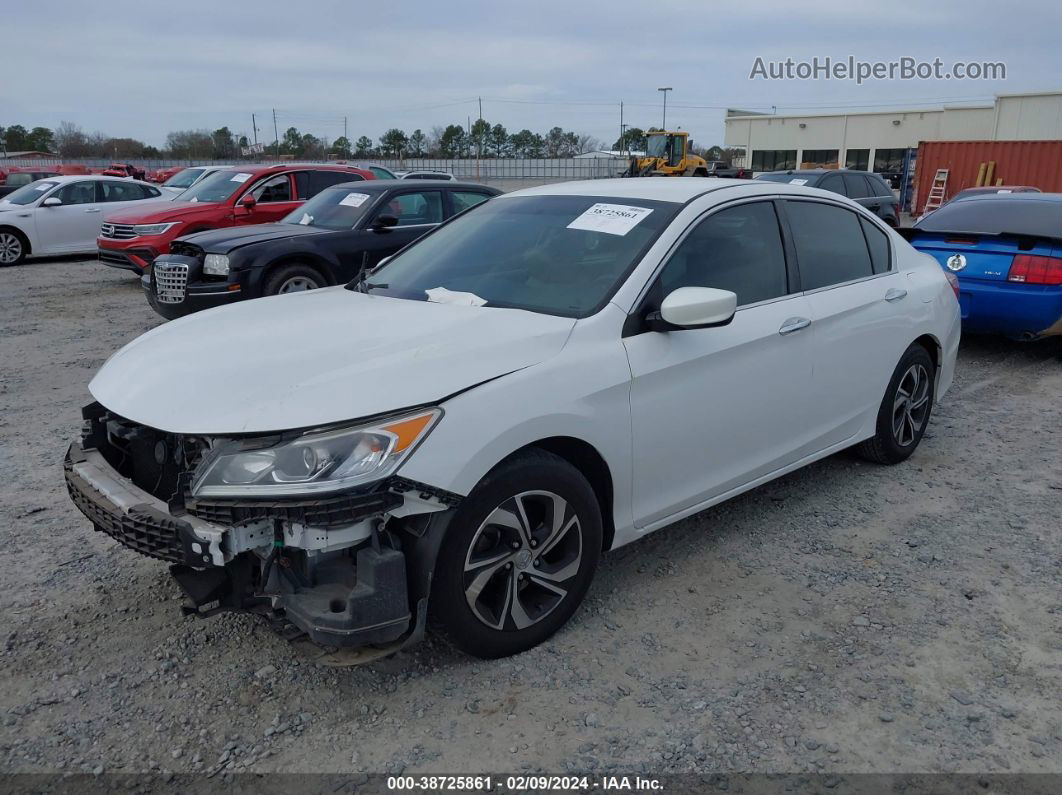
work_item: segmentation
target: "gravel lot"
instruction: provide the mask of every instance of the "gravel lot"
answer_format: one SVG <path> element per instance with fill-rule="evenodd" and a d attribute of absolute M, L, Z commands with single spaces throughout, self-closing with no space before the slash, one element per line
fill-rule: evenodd
<path fill-rule="evenodd" d="M 606 556 L 584 608 L 556 638 L 520 657 L 489 663 L 473 661 L 432 640 L 406 653 L 360 668 L 326 668 L 310 662 L 255 618 L 225 615 L 204 622 L 180 617 L 178 591 L 162 563 L 137 556 L 91 528 L 66 497 L 60 468 L 65 446 L 78 432 L 88 379 L 112 351 L 158 323 L 130 275 L 88 262 L 54 258 L 0 271 L 0 541 L 5 556 L 0 601 L 0 769 L 7 772 L 275 771 L 374 772 L 634 771 L 1062 772 L 1062 340 L 1029 346 L 976 338 L 964 341 L 955 386 L 937 411 L 920 451 L 906 464 L 886 469 L 840 454 Z"/>

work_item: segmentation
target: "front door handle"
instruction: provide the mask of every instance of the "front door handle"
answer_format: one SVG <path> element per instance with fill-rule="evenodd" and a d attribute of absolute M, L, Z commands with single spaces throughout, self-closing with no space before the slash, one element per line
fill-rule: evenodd
<path fill-rule="evenodd" d="M 891 302 L 903 299 L 908 294 L 906 289 L 890 288 L 885 295 L 885 301 Z"/>
<path fill-rule="evenodd" d="M 792 333 L 809 326 L 811 322 L 809 319 L 801 317 L 793 317 L 786 320 L 779 329 L 778 334 L 785 335 Z"/>
<path fill-rule="evenodd" d="M 84 211 L 84 212 L 89 213 L 97 213 L 101 212 L 101 208 L 90 208 L 85 210 Z"/>

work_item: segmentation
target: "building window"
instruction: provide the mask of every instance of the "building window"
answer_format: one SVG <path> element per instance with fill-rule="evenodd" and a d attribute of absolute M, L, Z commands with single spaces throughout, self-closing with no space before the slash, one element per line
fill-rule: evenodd
<path fill-rule="evenodd" d="M 865 171 L 869 170 L 869 149 L 851 149 L 846 152 L 845 168 L 856 170 Z"/>
<path fill-rule="evenodd" d="M 838 150 L 802 150 L 801 168 L 838 168 Z"/>
<path fill-rule="evenodd" d="M 881 174 L 902 174 L 904 158 L 906 151 L 903 147 L 893 149 L 878 149 L 875 151 L 874 168 L 874 172 Z"/>
<path fill-rule="evenodd" d="M 752 154 L 752 171 L 757 172 L 764 172 L 796 169 L 796 150 L 755 150 Z"/>

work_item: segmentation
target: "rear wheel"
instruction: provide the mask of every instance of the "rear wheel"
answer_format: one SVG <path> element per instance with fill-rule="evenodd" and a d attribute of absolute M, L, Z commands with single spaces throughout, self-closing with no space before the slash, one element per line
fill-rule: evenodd
<path fill-rule="evenodd" d="M 327 283 L 320 273 L 313 267 L 299 263 L 292 263 L 278 268 L 268 277 L 263 290 L 264 295 L 275 295 L 317 289 L 326 285 Z"/>
<path fill-rule="evenodd" d="M 16 231 L 9 229 L 2 229 L 0 233 L 0 265 L 16 265 L 21 263 L 25 258 L 28 252 L 28 244 L 24 237 Z"/>
<path fill-rule="evenodd" d="M 881 464 L 896 464 L 908 458 L 916 449 L 924 434 L 931 415 L 934 397 L 935 367 L 931 357 L 924 347 L 916 343 L 911 345 L 904 354 L 895 370 L 879 409 L 875 436 L 861 443 L 856 450 L 865 458 Z"/>
<path fill-rule="evenodd" d="M 553 454 L 535 450 L 503 463 L 485 477 L 459 507 L 440 551 L 430 605 L 433 626 L 459 649 L 481 658 L 497 658 L 525 651 L 547 639 L 571 617 L 585 596 L 601 553 L 602 523 L 599 503 L 589 483 L 573 465 Z"/>

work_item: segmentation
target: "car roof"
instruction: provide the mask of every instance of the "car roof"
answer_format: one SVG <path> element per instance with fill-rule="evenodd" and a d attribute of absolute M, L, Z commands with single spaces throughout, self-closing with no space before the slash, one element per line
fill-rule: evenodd
<path fill-rule="evenodd" d="M 820 196 L 836 200 L 839 194 L 808 187 L 767 181 L 726 179 L 713 177 L 645 177 L 641 178 L 615 178 L 557 183 L 527 188 L 504 194 L 503 197 L 545 195 L 571 195 L 633 199 L 643 199 L 684 203 L 703 195 L 717 191 L 727 191 L 727 197 L 739 195 L 769 195 L 783 193 Z"/>
<path fill-rule="evenodd" d="M 1048 193 L 1028 191 L 1005 194 L 993 192 L 976 193 L 963 198 L 963 204 L 970 202 L 989 202 L 994 201 L 1017 202 L 1062 202 L 1062 193 Z"/>
<path fill-rule="evenodd" d="M 404 179 L 406 180 L 384 180 L 358 181 L 333 185 L 329 189 L 356 189 L 371 192 L 380 192 L 388 190 L 406 190 L 418 188 L 444 189 L 451 190 L 467 189 L 482 190 L 500 193 L 499 189 L 479 183 L 452 181 Z"/>
<path fill-rule="evenodd" d="M 816 168 L 818 169 L 802 169 L 780 170 L 765 172 L 759 176 L 776 175 L 802 175 L 813 176 L 817 175 L 822 176 L 830 174 L 843 173 L 859 174 L 867 176 L 880 177 L 878 173 L 855 169 L 842 168 L 834 169 Z"/>
<path fill-rule="evenodd" d="M 110 176 L 93 173 L 87 174 L 59 175 L 45 179 L 61 184 L 89 179 L 148 185 L 155 186 L 144 181 L 132 179 L 125 177 Z"/>

